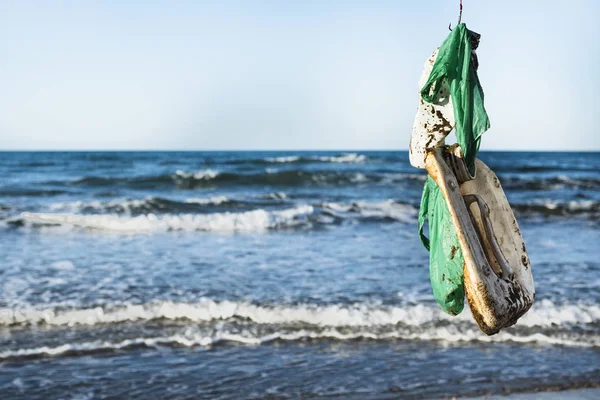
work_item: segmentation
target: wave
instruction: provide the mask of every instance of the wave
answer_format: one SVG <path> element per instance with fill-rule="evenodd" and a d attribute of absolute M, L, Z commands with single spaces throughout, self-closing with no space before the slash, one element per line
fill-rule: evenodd
<path fill-rule="evenodd" d="M 72 328 L 79 325 L 85 326 L 129 322 L 144 322 L 163 319 L 191 321 L 194 325 L 189 325 L 179 334 L 146 338 L 142 337 L 117 341 L 98 341 L 9 350 L 0 353 L 0 358 L 51 356 L 116 350 L 133 347 L 178 346 L 211 346 L 230 342 L 242 344 L 258 345 L 276 341 L 336 340 L 397 340 L 440 341 L 446 343 L 479 342 L 505 342 L 594 347 L 600 347 L 600 335 L 595 331 L 577 329 L 569 331 L 568 327 L 596 324 L 600 321 L 600 306 L 581 304 L 556 305 L 547 300 L 538 303 L 519 321 L 517 326 L 490 337 L 480 332 L 467 311 L 457 317 L 449 317 L 435 305 L 386 306 L 371 304 L 339 305 L 319 305 L 261 306 L 245 302 L 215 301 L 204 299 L 196 304 L 162 302 L 146 305 L 131 305 L 101 308 L 66 310 L 28 310 L 14 311 L 0 310 L 0 321 L 4 326 L 45 324 Z M 233 325 L 237 320 L 241 325 Z"/>
<path fill-rule="evenodd" d="M 419 325 L 443 318 L 441 311 L 421 305 L 406 308 L 394 307 L 381 307 L 366 305 L 357 305 L 349 307 L 340 305 L 321 306 L 315 305 L 279 306 L 261 306 L 246 302 L 238 302 L 226 301 L 218 302 L 208 299 L 204 299 L 195 304 L 166 302 L 161 302 L 144 305 L 133 305 L 64 310 L 46 309 L 39 310 L 35 309 L 0 309 L 0 326 L 27 325 L 39 325 L 66 326 L 107 324 L 134 321 L 147 321 L 159 319 L 178 320 L 183 319 L 195 322 L 206 322 L 239 318 L 259 324 L 293 324 L 300 323 L 312 325 L 333 327 L 356 326 L 394 325 L 401 322 L 410 325 Z"/>
<path fill-rule="evenodd" d="M 328 169 L 316 170 L 267 168 L 259 172 L 221 171 L 213 169 L 206 169 L 195 171 L 178 170 L 173 173 L 143 176 L 87 176 L 71 181 L 52 181 L 40 183 L 51 185 L 55 188 L 46 190 L 37 188 L 8 188 L 5 195 L 14 196 L 50 196 L 68 193 L 61 187 L 82 187 L 91 188 L 102 187 L 125 188 L 141 190 L 165 190 L 169 189 L 190 190 L 204 188 L 249 186 L 336 186 L 368 184 L 410 184 L 421 185 L 426 179 L 426 173 L 408 172 L 397 172 L 392 169 L 366 170 L 362 171 L 355 169 L 336 170 Z M 532 177 L 528 178 L 499 174 L 500 181 L 506 191 L 544 191 L 568 189 L 585 190 L 600 190 L 600 179 L 592 177 L 574 177 L 563 175 L 548 177 Z M 292 162 L 287 157 L 278 161 L 279 163 Z"/>
<path fill-rule="evenodd" d="M 460 331 L 450 328 L 438 328 L 425 332 L 415 333 L 399 330 L 382 333 L 375 333 L 368 331 L 360 331 L 347 333 L 336 329 L 330 329 L 319 331 L 304 330 L 276 332 L 263 335 L 253 335 L 249 333 L 217 332 L 212 335 L 182 333 L 170 336 L 127 339 L 119 341 L 95 341 L 79 343 L 63 344 L 56 346 L 45 346 L 34 348 L 7 350 L 0 353 L 0 359 L 23 358 L 35 358 L 51 356 L 85 355 L 90 353 L 107 352 L 141 347 L 154 348 L 159 346 L 208 347 L 229 343 L 251 345 L 261 345 L 279 341 L 335 340 L 337 341 L 376 340 L 438 341 L 445 343 L 456 344 L 473 342 L 490 343 L 508 343 L 556 345 L 574 347 L 599 347 L 600 341 L 597 337 L 580 340 L 578 336 L 562 338 L 540 333 L 536 333 L 528 335 L 519 335 L 503 332 L 495 336 L 489 337 L 475 329 L 471 329 Z"/>
<path fill-rule="evenodd" d="M 173 215 L 169 214 L 158 216 L 154 214 L 147 214 L 136 216 L 127 216 L 110 214 L 106 215 L 55 214 L 51 213 L 21 213 L 22 220 L 35 224 L 73 226 L 90 229 L 129 233 L 146 233 L 176 231 L 202 231 L 225 232 L 264 231 L 270 229 L 282 229 L 306 225 L 307 221 L 305 217 L 313 213 L 313 206 L 304 205 L 293 208 L 273 211 L 268 211 L 261 209 L 238 213 L 186 214 Z"/>
<path fill-rule="evenodd" d="M 543 178 L 539 177 L 531 178 L 525 178 L 510 176 L 504 176 L 500 174 L 500 180 L 504 189 L 514 190 L 533 191 L 571 189 L 600 189 L 600 179 L 587 177 L 571 177 L 564 175 Z"/>
<path fill-rule="evenodd" d="M 334 203 L 324 203 L 315 205 L 301 204 L 291 208 L 268 210 L 261 208 L 243 212 L 160 214 L 152 213 L 132 215 L 131 210 L 143 211 L 150 207 L 172 207 L 166 211 L 176 210 L 180 207 L 193 207 L 204 206 L 211 201 L 217 203 L 234 200 L 224 198 L 193 199 L 188 203 L 151 199 L 111 203 L 92 203 L 101 210 L 112 207 L 113 212 L 127 209 L 128 213 L 124 214 L 33 213 L 29 212 L 21 213 L 20 217 L 9 221 L 13 226 L 27 226 L 33 228 L 55 226 L 77 227 L 95 230 L 102 230 L 126 233 L 147 233 L 177 231 L 246 232 L 257 232 L 284 229 L 305 229 L 321 225 L 337 224 L 349 219 L 367 221 L 383 221 L 409 223 L 415 222 L 417 211 L 415 206 L 389 200 L 381 202 L 355 202 L 350 204 Z M 285 194 L 271 193 L 265 201 L 281 201 Z M 68 206 L 81 206 L 83 211 L 89 209 L 90 203 L 69 203 Z"/>
<path fill-rule="evenodd" d="M 231 200 L 225 196 L 212 196 L 214 197 L 204 198 L 194 198 L 186 199 L 185 202 L 188 203 L 204 205 L 220 205 L 233 202 Z"/>
<path fill-rule="evenodd" d="M 366 161 L 368 157 L 354 153 L 351 153 L 340 156 L 321 157 L 317 157 L 318 160 L 322 162 L 345 163 L 362 163 Z"/>
<path fill-rule="evenodd" d="M 48 208 L 50 212 L 25 212 L 16 217 L 10 215 L 12 208 L 0 206 L 0 218 L 13 227 L 26 227 L 71 226 L 99 230 L 132 233 L 145 233 L 177 231 L 252 232 L 283 229 L 308 229 L 325 225 L 335 225 L 351 220 L 382 223 L 389 222 L 414 223 L 417 215 L 419 204 L 409 204 L 390 199 L 382 201 L 324 202 L 294 204 L 285 193 L 275 192 L 246 198 L 236 199 L 221 195 L 177 200 L 155 197 L 106 201 L 82 201 L 53 203 Z M 519 218 L 560 217 L 597 218 L 600 214 L 600 202 L 593 200 L 558 201 L 549 199 L 541 199 L 525 203 L 511 203 L 512 208 Z"/>
<path fill-rule="evenodd" d="M 254 163 L 259 163 L 262 161 L 268 163 L 295 163 L 304 160 L 309 161 L 308 159 L 304 159 L 298 156 L 279 156 L 281 157 L 264 158 L 266 159 L 258 160 L 254 160 Z"/>
<path fill-rule="evenodd" d="M 210 180 L 215 178 L 219 175 L 219 171 L 208 169 L 207 170 L 203 170 L 193 173 L 186 172 L 181 170 L 176 171 L 175 178 L 188 179 L 192 178 L 196 180 Z"/>
<path fill-rule="evenodd" d="M 118 189 L 123 188 L 141 190 L 166 190 L 170 189 L 189 190 L 205 188 L 251 186 L 325 186 L 367 184 L 380 184 L 413 183 L 420 184 L 425 181 L 426 174 L 414 172 L 401 172 L 394 169 L 382 169 L 361 171 L 360 168 L 307 170 L 300 168 L 277 168 L 273 166 L 265 169 L 254 169 L 248 172 L 244 171 L 222 171 L 214 169 L 205 169 L 194 171 L 177 170 L 173 173 L 167 173 L 155 175 L 127 176 L 85 176 L 72 180 L 58 180 L 39 182 L 37 186 L 46 185 L 61 189 L 54 194 L 66 193 L 65 188 L 107 188 Z M 15 189 L 20 193 L 26 189 Z M 346 162 L 340 160 L 336 162 Z"/>
<path fill-rule="evenodd" d="M 58 161 L 23 161 L 19 163 L 19 167 L 33 167 L 31 168 L 40 167 L 44 167 L 60 165 L 64 165 L 65 164 L 61 161 L 56 160 Z"/>
<path fill-rule="evenodd" d="M 503 164 L 494 165 L 492 164 L 488 166 L 495 171 L 500 172 L 531 172 L 535 173 L 556 171 L 571 172 L 577 172 L 582 171 L 593 172 L 597 171 L 597 166 L 593 165 L 589 165 L 581 164 L 583 165 L 565 164 L 562 165 L 554 163 L 556 164 L 534 165 Z"/>
<path fill-rule="evenodd" d="M 46 182 L 56 185 L 95 187 L 102 187 L 113 186 L 137 189 L 158 189 L 172 187 L 183 190 L 207 187 L 267 185 L 282 186 L 321 185 L 338 185 L 371 182 L 380 182 L 387 178 L 383 175 L 373 174 L 368 175 L 360 172 L 346 171 L 315 171 L 289 170 L 279 171 L 270 169 L 263 172 L 255 173 L 220 172 L 215 170 L 203 170 L 195 172 L 187 172 L 179 170 L 174 174 L 169 174 L 154 176 L 128 177 L 86 177 L 68 182 Z M 404 176 L 397 175 L 401 180 Z"/>
<path fill-rule="evenodd" d="M 257 165 L 266 164 L 297 164 L 320 163 L 363 163 L 369 160 L 367 156 L 355 153 L 347 153 L 342 155 L 332 156 L 306 156 L 294 155 L 271 157 L 256 159 L 240 159 L 227 161 L 226 164 L 253 164 Z"/>
<path fill-rule="evenodd" d="M 55 226 L 70 227 L 126 233 L 155 233 L 175 231 L 202 231 L 227 233 L 240 232 L 264 232 L 270 230 L 311 229 L 329 225 L 338 225 L 348 221 L 358 221 L 362 223 L 415 223 L 419 205 L 389 200 L 382 201 L 326 202 L 292 205 L 283 193 L 270 193 L 247 200 L 237 200 L 222 196 L 202 198 L 192 198 L 180 201 L 157 198 L 103 202 L 86 202 L 55 203 L 50 208 L 59 213 L 21 213 L 19 217 L 6 217 L 8 224 L 16 227 L 45 228 Z M 600 202 L 592 200 L 577 200 L 562 202 L 551 200 L 541 200 L 537 202 L 511 204 L 514 210 L 520 218 L 551 217 L 597 218 L 600 214 Z M 233 209 L 243 209 L 239 212 L 223 211 Z M 283 204 L 288 204 L 288 208 L 277 208 Z"/>
<path fill-rule="evenodd" d="M 197 323 L 223 321 L 235 319 L 249 321 L 254 324 L 263 325 L 297 325 L 335 328 L 350 327 L 413 326 L 441 325 L 446 326 L 448 322 L 465 322 L 474 324 L 468 310 L 454 318 L 441 311 L 437 305 L 425 304 L 395 306 L 366 303 L 322 305 L 314 304 L 280 305 L 259 305 L 248 302 L 232 301 L 218 301 L 204 298 L 195 303 L 180 303 L 165 301 L 143 304 L 119 305 L 76 309 L 26 309 L 0 309 L 0 326 L 29 326 L 33 325 L 70 326 L 84 325 L 88 326 L 129 322 L 146 322 L 156 320 L 185 320 Z M 567 304 L 556 304 L 549 300 L 543 300 L 534 304 L 533 308 L 518 321 L 518 327 L 533 327 L 578 326 L 600 322 L 600 305 L 583 303 Z"/>
<path fill-rule="evenodd" d="M 87 202 L 83 201 L 63 202 L 53 203 L 48 206 L 49 210 L 53 212 L 88 213 L 94 214 L 101 213 L 106 213 L 127 214 L 132 215 L 148 213 L 183 212 L 195 211 L 197 208 L 190 203 L 177 201 L 159 197 L 149 197 L 142 199 L 129 199 L 106 201 L 91 201 Z M 213 204 L 207 201 L 206 205 Z"/>
<path fill-rule="evenodd" d="M 545 200 L 540 200 L 538 201 L 522 204 L 512 204 L 512 206 L 517 213 L 528 216 L 534 216 L 538 215 L 551 217 L 552 216 L 578 216 L 594 218 L 598 217 L 600 214 L 600 202 L 592 200 L 577 200 L 567 201 Z"/>
<path fill-rule="evenodd" d="M 206 211 L 209 206 L 218 206 L 222 208 L 237 206 L 241 207 L 245 205 L 249 207 L 254 203 L 230 199 L 225 196 L 213 196 L 205 198 L 191 198 L 181 201 L 158 197 L 149 197 L 141 199 L 127 199 L 107 201 L 91 201 L 87 202 L 83 201 L 63 202 L 54 203 L 49 205 L 48 209 L 53 212 L 62 212 L 91 214 L 108 213 L 135 215 L 151 213 L 176 213 L 197 212 Z"/>
<path fill-rule="evenodd" d="M 258 196 L 236 199 L 221 195 L 206 197 L 197 197 L 180 200 L 169 199 L 160 197 L 148 197 L 140 199 L 123 199 L 107 201 L 82 201 L 60 202 L 49 204 L 48 209 L 53 212 L 61 212 L 90 214 L 109 213 L 135 215 L 150 213 L 171 213 L 204 212 L 209 210 L 233 208 L 252 208 L 258 206 L 279 205 L 288 198 L 286 194 L 281 192 L 275 192 Z M 0 205 L 0 213 L 4 206 Z"/>
<path fill-rule="evenodd" d="M 12 187 L 2 188 L 1 195 L 4 197 L 48 197 L 59 196 L 70 192 L 66 190 L 52 189 L 32 188 Z"/>
<path fill-rule="evenodd" d="M 178 189 L 192 189 L 209 186 L 213 187 L 234 186 L 251 186 L 255 185 L 268 186 L 313 186 L 357 184 L 370 182 L 373 183 L 382 182 L 385 176 L 376 174 L 366 174 L 361 172 L 351 171 L 314 171 L 292 170 L 282 170 L 268 169 L 264 172 L 247 174 L 243 173 L 225 172 L 221 173 L 211 170 L 192 173 L 186 173 L 179 171 L 174 177 L 174 181 Z"/>
<path fill-rule="evenodd" d="M 405 204 L 392 200 L 388 200 L 380 202 L 374 202 L 358 201 L 350 203 L 341 203 L 329 202 L 321 203 L 320 205 L 326 214 L 340 218 L 346 217 L 350 214 L 359 214 L 363 219 L 374 220 L 386 219 L 408 223 L 413 222 L 416 215 L 416 206 Z"/>
<path fill-rule="evenodd" d="M 205 186 L 222 186 L 233 185 L 250 186 L 254 185 L 269 186 L 324 186 L 366 184 L 390 184 L 404 182 L 421 184 L 426 178 L 426 174 L 410 173 L 392 173 L 370 172 L 325 170 L 308 171 L 302 170 L 280 170 L 267 168 L 264 172 L 251 174 L 229 173 L 217 174 L 213 179 L 190 179 L 190 175 L 184 180 L 178 179 L 178 188 L 193 188 Z"/>

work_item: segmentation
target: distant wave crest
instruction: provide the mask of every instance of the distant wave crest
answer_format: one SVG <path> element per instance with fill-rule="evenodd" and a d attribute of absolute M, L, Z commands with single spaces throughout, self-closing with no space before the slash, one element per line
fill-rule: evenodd
<path fill-rule="evenodd" d="M 269 164 L 273 163 L 282 164 L 293 164 L 322 163 L 365 163 L 368 159 L 368 156 L 356 153 L 346 153 L 341 155 L 331 156 L 308 156 L 292 155 L 286 156 L 268 157 L 260 159 L 244 160 L 234 160 L 230 162 L 235 164 L 242 163 L 247 163 L 260 165 L 261 164 Z"/>
<path fill-rule="evenodd" d="M 571 188 L 572 189 L 581 189 L 585 190 L 596 189 L 600 189 L 600 179 L 592 177 L 570 177 L 566 175 L 560 175 L 548 177 L 532 177 L 528 178 L 511 176 L 502 176 L 500 173 L 500 178 L 502 185 L 505 189 L 531 191 L 559 190 Z"/>
<path fill-rule="evenodd" d="M 517 213 L 528 216 L 533 216 L 537 215 L 550 217 L 555 216 L 575 216 L 597 218 L 600 214 L 600 202 L 592 200 L 582 200 L 560 201 L 547 199 L 549 200 L 538 200 L 522 204 L 513 204 L 513 207 Z"/>
<path fill-rule="evenodd" d="M 187 190 L 206 187 L 251 186 L 255 185 L 272 186 L 312 186 L 335 185 L 346 185 L 366 183 L 382 183 L 424 181 L 424 175 L 414 174 L 393 174 L 365 173 L 354 171 L 334 171 L 330 170 L 314 171 L 305 171 L 300 169 L 288 170 L 279 170 L 268 167 L 265 171 L 248 173 L 234 172 L 222 172 L 214 170 L 203 170 L 192 172 L 179 170 L 172 174 L 153 176 L 115 177 L 103 177 L 89 176 L 66 182 L 46 182 L 55 185 L 94 187 L 125 187 L 133 189 L 156 189 L 172 187 L 182 190 Z"/>

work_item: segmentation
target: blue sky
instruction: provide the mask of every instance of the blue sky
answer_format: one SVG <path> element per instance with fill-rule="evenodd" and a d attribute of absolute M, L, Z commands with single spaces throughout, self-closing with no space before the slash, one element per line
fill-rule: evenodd
<path fill-rule="evenodd" d="M 15 1 L 0 1 L 0 150 L 21 149 L 375 149 L 406 150 L 418 99 L 417 84 L 425 58 L 446 38 L 449 22 L 456 23 L 459 0 L 403 1 L 172 1 Z M 482 35 L 479 73 L 492 126 L 483 138 L 482 149 L 600 150 L 598 121 L 600 101 L 600 2 L 591 0 L 551 1 L 486 1 L 464 0 L 463 22 Z"/>

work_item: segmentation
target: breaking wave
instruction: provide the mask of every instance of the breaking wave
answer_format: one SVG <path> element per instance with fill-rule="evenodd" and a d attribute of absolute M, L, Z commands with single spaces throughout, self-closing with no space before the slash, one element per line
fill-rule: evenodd
<path fill-rule="evenodd" d="M 215 178 L 219 175 L 219 171 L 208 169 L 206 170 L 202 170 L 197 172 L 191 173 L 180 170 L 176 171 L 174 178 L 177 179 L 188 179 L 192 178 L 196 180 L 210 180 Z"/>
<path fill-rule="evenodd" d="M 204 298 L 195 303 L 181 303 L 166 301 L 143 304 L 121 305 L 74 309 L 39 309 L 35 308 L 23 309 L 0 309 L 0 326 L 23 326 L 38 325 L 65 326 L 113 324 L 127 322 L 145 322 L 155 320 L 185 320 L 197 323 L 223 321 L 235 319 L 249 321 L 254 324 L 265 325 L 307 325 L 323 327 L 369 327 L 402 325 L 416 327 L 451 322 L 464 322 L 475 325 L 468 310 L 458 316 L 452 317 L 441 311 L 437 305 L 425 304 L 394 306 L 365 303 L 359 303 L 348 305 L 336 305 L 301 304 L 295 305 L 259 305 L 248 302 L 230 301 L 218 301 Z M 518 327 L 541 327 L 569 326 L 600 323 L 600 305 L 580 303 L 570 304 L 556 304 L 549 300 L 543 300 L 533 304 L 532 310 L 519 320 Z"/>
<path fill-rule="evenodd" d="M 87 202 L 81 201 L 52 203 L 48 208 L 51 212 L 94 214 L 108 213 L 134 215 L 139 215 L 153 213 L 159 214 L 178 213 L 204 213 L 225 210 L 237 209 L 250 210 L 266 206 L 279 206 L 286 203 L 288 196 L 282 192 L 275 192 L 262 195 L 237 199 L 221 195 L 189 198 L 180 201 L 158 197 L 150 197 L 142 199 L 130 199 L 107 201 L 93 201 Z M 408 222 L 413 215 L 411 208 L 417 208 L 416 204 L 411 206 L 392 200 L 377 202 L 357 201 L 348 203 L 322 202 L 313 204 L 327 215 L 342 218 L 358 213 L 364 218 L 386 218 Z M 540 199 L 525 203 L 512 203 L 513 210 L 523 217 L 536 216 L 573 216 L 594 217 L 600 215 L 600 202 L 586 199 L 563 201 L 548 199 Z M 0 205 L 0 212 L 10 210 L 10 207 Z"/>
<path fill-rule="evenodd" d="M 281 229 L 304 229 L 322 225 L 337 224 L 349 219 L 356 219 L 366 221 L 384 221 L 410 223 L 415 221 L 417 210 L 415 206 L 401 203 L 391 200 L 380 202 L 326 203 L 315 205 L 302 204 L 291 208 L 270 210 L 258 209 L 243 212 L 160 214 L 153 213 L 132 215 L 132 210 L 142 212 L 151 207 L 155 207 L 157 200 L 160 207 L 172 207 L 166 211 L 174 211 L 184 207 L 206 206 L 207 203 L 218 205 L 231 200 L 224 198 L 192 199 L 186 202 L 159 201 L 156 199 L 128 202 L 91 204 L 102 210 L 115 212 L 127 210 L 125 214 L 29 213 L 21 213 L 21 217 L 10 221 L 12 225 L 34 227 L 63 226 L 128 233 L 147 233 L 177 231 L 246 232 L 257 232 Z M 264 201 L 280 201 L 285 198 L 285 194 L 271 193 Z M 90 203 L 76 204 L 68 204 L 86 210 L 90 207 Z"/>
<path fill-rule="evenodd" d="M 204 205 L 220 205 L 233 202 L 231 200 L 225 196 L 212 196 L 214 197 L 206 198 L 194 198 L 186 199 L 185 202 L 188 203 Z"/>
<path fill-rule="evenodd" d="M 344 332 L 338 329 L 313 330 L 279 331 L 262 335 L 253 335 L 248 332 L 240 333 L 223 331 L 212 334 L 190 334 L 185 332 L 170 336 L 127 339 L 119 341 L 96 341 L 10 350 L 0 352 L 0 359 L 21 358 L 35 358 L 51 356 L 85 355 L 90 353 L 107 352 L 139 347 L 152 348 L 160 346 L 208 347 L 227 343 L 251 345 L 260 345 L 280 341 L 301 341 L 322 340 L 345 341 L 368 340 L 391 340 L 436 341 L 453 344 L 473 342 L 492 343 L 507 343 L 536 344 L 578 347 L 596 347 L 600 345 L 600 341 L 598 337 L 585 340 L 555 337 L 541 333 L 536 333 L 529 335 L 519 335 L 503 332 L 495 336 L 489 337 L 484 335 L 475 328 L 460 331 L 449 327 L 442 327 L 419 333 L 400 330 L 377 333 L 366 330 L 360 330 L 353 332 Z"/>
<path fill-rule="evenodd" d="M 270 229 L 277 229 L 288 228 L 307 224 L 306 216 L 313 213 L 313 206 L 304 205 L 293 208 L 275 211 L 257 210 L 238 213 L 186 214 L 173 215 L 169 214 L 158 216 L 154 214 L 146 214 L 137 216 L 109 215 L 90 215 L 68 214 L 38 213 L 22 213 L 21 216 L 24 221 L 36 224 L 72 226 L 90 229 L 129 233 L 145 233 L 177 231 L 251 232 L 262 231 Z"/>
<path fill-rule="evenodd" d="M 10 217 L 6 212 L 3 218 L 9 225 L 17 227 L 46 228 L 54 226 L 71 227 L 126 233 L 152 233 L 176 231 L 241 232 L 259 232 L 286 229 L 309 229 L 329 225 L 337 225 L 349 221 L 384 223 L 388 222 L 415 223 L 418 205 L 389 200 L 377 202 L 368 201 L 340 202 L 321 202 L 310 204 L 295 204 L 287 199 L 286 193 L 270 193 L 252 199 L 237 200 L 222 196 L 191 198 L 180 201 L 157 198 L 134 200 L 54 203 L 50 207 L 51 213 L 22 212 L 19 217 Z M 511 204 L 519 218 L 554 217 L 572 217 L 596 219 L 600 214 L 600 202 L 589 200 L 577 200 L 562 202 L 550 200 L 542 200 L 529 203 Z M 285 204 L 288 208 L 278 208 Z"/>
<path fill-rule="evenodd" d="M 600 335 L 595 331 L 580 332 L 569 327 L 596 324 L 600 321 L 600 306 L 585 304 L 556 305 L 548 300 L 535 304 L 532 310 L 520 319 L 517 326 L 490 337 L 480 332 L 467 311 L 457 317 L 449 317 L 434 305 L 385 306 L 373 304 L 333 305 L 316 305 L 306 304 L 283 306 L 263 306 L 250 303 L 203 299 L 196 304 L 161 302 L 144 305 L 124 305 L 112 307 L 64 310 L 0 310 L 0 326 L 46 325 L 69 328 L 124 323 L 143 323 L 156 320 L 173 320 L 193 322 L 183 326 L 181 333 L 167 336 L 142 337 L 112 341 L 96 341 L 23 349 L 8 350 L 0 353 L 0 358 L 51 356 L 115 350 L 132 347 L 152 347 L 160 345 L 187 346 L 210 346 L 229 342 L 256 345 L 277 341 L 334 340 L 396 340 L 439 341 L 449 343 L 474 342 L 506 342 L 595 347 L 600 346 Z"/>
<path fill-rule="evenodd" d="M 416 215 L 416 206 L 401 203 L 391 200 L 379 202 L 358 201 L 350 203 L 341 203 L 329 202 L 321 203 L 320 206 L 323 210 L 325 214 L 331 216 L 339 218 L 344 218 L 354 214 L 359 214 L 363 219 L 382 220 L 391 220 L 404 222 L 408 223 L 413 222 Z"/>

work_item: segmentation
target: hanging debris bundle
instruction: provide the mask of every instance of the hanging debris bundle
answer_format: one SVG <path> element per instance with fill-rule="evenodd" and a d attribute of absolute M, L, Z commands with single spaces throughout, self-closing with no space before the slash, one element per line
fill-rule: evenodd
<path fill-rule="evenodd" d="M 430 277 L 435 299 L 444 311 L 455 316 L 463 310 L 465 294 L 472 314 L 482 331 L 489 335 L 497 333 L 500 329 L 513 325 L 532 305 L 535 293 L 528 255 L 516 220 L 497 177 L 477 156 L 482 134 L 491 127 L 484 105 L 484 94 L 477 75 L 478 61 L 475 51 L 479 45 L 480 35 L 467 29 L 465 24 L 459 23 L 427 61 L 420 82 L 420 101 L 410 142 L 410 161 L 413 166 L 427 169 L 429 175 L 424 188 L 419 215 L 419 234 L 424 245 L 430 252 Z M 446 147 L 445 138 L 454 128 L 458 144 Z M 423 232 L 426 220 L 428 224 L 429 237 Z"/>

